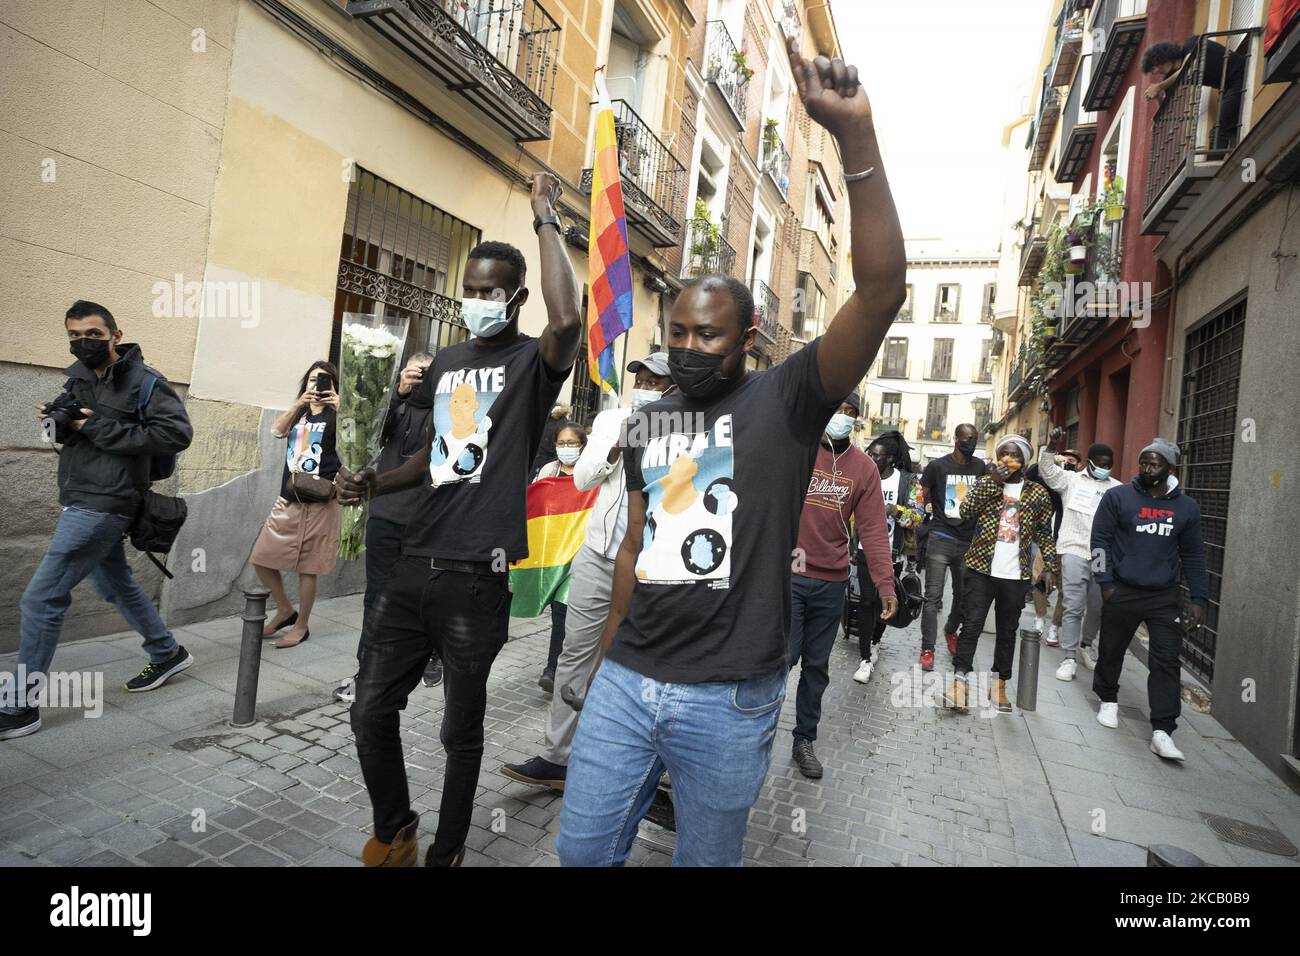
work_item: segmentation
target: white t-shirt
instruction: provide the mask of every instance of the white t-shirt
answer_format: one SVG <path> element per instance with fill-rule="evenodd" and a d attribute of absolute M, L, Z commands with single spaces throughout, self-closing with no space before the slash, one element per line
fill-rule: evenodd
<path fill-rule="evenodd" d="M 881 478 L 881 489 L 887 515 L 887 534 L 892 544 L 895 528 L 895 517 L 888 512 L 889 505 L 897 505 L 900 479 L 900 472 L 895 468 L 889 478 Z"/>
<path fill-rule="evenodd" d="M 1003 498 L 994 551 L 991 563 L 991 575 L 998 578 L 1017 580 L 1022 579 L 1019 557 L 1020 553 L 1021 517 L 1020 499 L 1024 484 L 1024 480 L 1018 482 L 1004 484 L 1002 490 Z"/>

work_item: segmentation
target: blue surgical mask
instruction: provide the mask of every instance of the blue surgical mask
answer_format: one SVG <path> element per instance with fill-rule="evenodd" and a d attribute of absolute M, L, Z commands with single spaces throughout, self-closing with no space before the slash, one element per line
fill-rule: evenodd
<path fill-rule="evenodd" d="M 635 388 L 632 390 L 631 405 L 631 410 L 636 411 L 648 404 L 657 401 L 662 397 L 662 393 L 656 390 L 648 389 Z"/>
<path fill-rule="evenodd" d="M 509 324 L 508 307 L 518 293 L 516 289 L 516 293 L 504 302 L 493 299 L 483 299 L 466 297 L 461 300 L 461 313 L 468 329 L 475 337 L 490 338 L 502 331 Z"/>
<path fill-rule="evenodd" d="M 830 420 L 825 430 L 826 434 L 833 440 L 841 440 L 847 437 L 852 431 L 855 419 L 851 416 L 840 413 L 836 413 Z"/>
<path fill-rule="evenodd" d="M 574 465 L 580 457 L 582 449 L 577 447 L 557 447 L 556 451 L 558 460 L 565 465 Z"/>
<path fill-rule="evenodd" d="M 1088 463 L 1088 472 L 1089 476 L 1096 480 L 1102 481 L 1108 479 L 1112 470 L 1108 468 L 1104 469 L 1098 467 L 1090 461 Z"/>

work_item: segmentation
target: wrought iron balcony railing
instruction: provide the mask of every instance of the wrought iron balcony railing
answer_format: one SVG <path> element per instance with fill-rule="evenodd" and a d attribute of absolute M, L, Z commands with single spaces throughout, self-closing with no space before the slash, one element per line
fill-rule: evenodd
<path fill-rule="evenodd" d="M 345 11 L 368 25 L 456 93 L 462 95 L 521 142 L 550 139 L 552 104 L 559 62 L 560 25 L 536 0 L 348 0 Z"/>
<path fill-rule="evenodd" d="M 899 379 L 905 379 L 910 378 L 911 363 L 907 360 L 899 362 L 888 362 L 882 359 L 881 362 L 878 377 L 882 378 Z"/>
<path fill-rule="evenodd" d="M 1041 220 L 1035 217 L 1023 230 L 1024 234 L 1018 283 L 1022 287 L 1034 285 L 1046 252 L 1046 238 L 1040 228 Z"/>
<path fill-rule="evenodd" d="M 721 227 L 705 219 L 691 218 L 686 223 L 682 278 L 690 279 L 712 274 L 731 275 L 735 265 L 736 251 L 721 235 Z"/>
<path fill-rule="evenodd" d="M 1058 154 L 1054 177 L 1059 182 L 1073 183 L 1083 175 L 1092 146 L 1097 134 L 1096 115 L 1082 108 L 1083 90 L 1083 77 L 1090 67 L 1095 68 L 1098 57 L 1094 53 L 1085 58 L 1070 89 L 1062 115 Z"/>
<path fill-rule="evenodd" d="M 944 362 L 945 361 L 933 362 L 927 364 L 924 375 L 925 380 L 938 381 L 955 381 L 955 377 L 953 364 L 951 360 Z"/>
<path fill-rule="evenodd" d="M 679 241 L 681 232 L 680 216 L 685 203 L 686 169 L 625 100 L 613 100 L 622 189 L 629 223 L 638 228 L 657 246 L 673 246 Z M 585 194 L 591 194 L 592 170 L 588 168 L 582 171 L 580 186 Z"/>
<path fill-rule="evenodd" d="M 873 435 L 878 435 L 887 431 L 901 431 L 907 426 L 907 419 L 895 416 L 873 416 L 869 419 L 870 425 L 870 429 Z"/>
<path fill-rule="evenodd" d="M 1084 109 L 1091 111 L 1108 110 L 1118 92 L 1124 88 L 1126 71 L 1141 44 L 1145 29 L 1147 0 L 1095 0 L 1097 9 L 1092 22 L 1091 31 L 1093 36 L 1103 38 L 1099 49 L 1094 48 L 1091 77 L 1084 99 Z"/>
<path fill-rule="evenodd" d="M 918 422 L 915 436 L 917 440 L 930 441 L 944 441 L 946 437 L 946 419 L 931 419 Z"/>
<path fill-rule="evenodd" d="M 1255 66 L 1250 62 L 1251 38 L 1259 30 L 1251 29 L 1206 34 L 1198 38 L 1195 52 L 1157 110 L 1153 124 L 1142 226 L 1142 234 L 1166 234 L 1184 215 L 1244 135 L 1245 85 Z M 1216 97 L 1203 96 L 1206 87 L 1218 92 Z"/>
<path fill-rule="evenodd" d="M 1063 9 L 1063 17 L 1058 26 L 1053 58 L 1048 74 L 1050 84 L 1054 87 L 1062 86 L 1068 83 L 1073 75 L 1081 51 L 1084 23 L 1084 16 L 1081 10 L 1068 11 L 1068 4 Z"/>
<path fill-rule="evenodd" d="M 715 20 L 706 22 L 705 62 L 703 71 L 704 79 L 715 84 L 735 115 L 740 129 L 744 129 L 749 77 L 749 69 L 744 60 L 744 54 L 739 51 L 724 21 Z"/>
<path fill-rule="evenodd" d="M 1046 75 L 1039 107 L 1031 133 L 1029 171 L 1036 171 L 1041 169 L 1049 150 L 1059 117 L 1060 105 L 1060 96 L 1058 91 L 1048 83 Z"/>
<path fill-rule="evenodd" d="M 775 125 L 765 125 L 762 141 L 763 153 L 762 160 L 760 164 L 762 171 L 770 177 L 783 196 L 788 195 L 790 166 L 791 158 L 784 146 Z"/>
<path fill-rule="evenodd" d="M 759 318 L 758 326 L 761 333 L 773 342 L 777 341 L 779 320 L 780 299 L 765 282 L 757 279 L 753 292 L 757 314 Z"/>

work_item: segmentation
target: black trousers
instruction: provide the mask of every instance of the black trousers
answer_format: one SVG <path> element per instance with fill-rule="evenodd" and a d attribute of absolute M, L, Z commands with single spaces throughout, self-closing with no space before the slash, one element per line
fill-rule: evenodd
<path fill-rule="evenodd" d="M 487 679 L 496 655 L 506 642 L 510 601 L 507 574 L 432 570 L 428 558 L 403 557 L 363 628 L 351 721 L 365 783 L 372 802 L 376 838 L 387 843 L 410 821 L 411 808 L 400 733 L 400 716 L 433 651 L 439 652 L 444 664 L 444 712 L 440 737 L 447 757 L 432 864 L 449 865 L 468 834 L 483 751 Z"/>
<path fill-rule="evenodd" d="M 1020 579 L 1003 579 L 984 574 L 967 567 L 965 571 L 962 618 L 954 664 L 957 674 L 968 674 L 973 668 L 973 660 L 981 633 L 990 608 L 995 607 L 996 632 L 993 671 L 1003 680 L 1011 679 L 1019 619 L 1027 596 L 1027 581 Z"/>
<path fill-rule="evenodd" d="M 363 614 L 367 616 L 392 575 L 399 559 L 404 525 L 384 519 L 369 517 L 366 522 L 365 539 L 365 559 L 366 585 L 363 601 Z"/>
<path fill-rule="evenodd" d="M 880 617 L 883 612 L 883 600 L 870 575 L 869 568 L 864 564 L 852 567 L 850 572 L 858 575 L 861 598 L 860 612 L 861 616 L 858 634 L 860 657 L 863 661 L 871 661 L 873 648 L 880 643 L 887 625 Z"/>
<path fill-rule="evenodd" d="M 568 605 L 553 601 L 550 606 L 552 623 L 546 668 L 554 673 L 557 667 L 559 657 L 564 645 Z"/>
<path fill-rule="evenodd" d="M 1117 702 L 1120 676 L 1126 652 L 1139 624 L 1145 623 L 1149 634 L 1148 662 L 1149 666 L 1148 691 L 1151 729 L 1174 733 L 1181 710 L 1181 688 L 1180 655 L 1183 632 L 1181 621 L 1183 611 L 1181 592 L 1177 586 L 1162 590 L 1147 590 L 1116 583 L 1111 599 L 1103 601 L 1098 657 L 1093 680 L 1093 689 L 1102 702 Z"/>

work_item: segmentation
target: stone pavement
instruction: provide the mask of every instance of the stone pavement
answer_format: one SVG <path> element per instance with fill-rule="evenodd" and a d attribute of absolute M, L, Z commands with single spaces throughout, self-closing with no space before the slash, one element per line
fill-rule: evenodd
<path fill-rule="evenodd" d="M 1142 865 L 1149 843 L 1173 843 L 1216 865 L 1296 865 L 1300 859 L 1261 852 L 1218 839 L 1203 813 L 1261 827 L 1300 846 L 1300 799 L 1207 715 L 1186 712 L 1176 740 L 1188 756 L 1184 766 L 1166 765 L 1147 750 L 1145 670 L 1132 656 L 1126 663 L 1118 731 L 1096 724 L 1087 670 L 1071 685 L 1052 679 L 1060 652 L 1044 647 L 1036 713 L 953 715 L 915 693 L 913 665 L 920 638 L 915 628 L 886 631 L 881 668 L 865 688 L 851 681 L 857 645 L 837 641 L 818 746 L 827 774 L 820 782 L 804 780 L 790 764 L 794 674 L 767 780 L 753 812 L 746 842 L 746 862 L 762 865 Z M 135 635 L 76 642 L 59 649 L 56 668 L 103 672 L 106 702 L 102 717 L 84 720 L 79 711 L 46 711 L 41 733 L 0 744 L 0 865 L 355 865 L 371 820 L 344 706 L 328 697 L 335 680 L 352 672 L 361 598 L 357 595 L 322 602 L 314 613 L 311 641 L 285 653 L 264 645 L 257 724 L 240 730 L 230 727 L 241 621 L 237 618 L 187 625 L 176 632 L 198 661 L 186 674 L 153 693 L 130 695 L 120 685 L 143 665 Z M 535 684 L 547 650 L 548 618 L 511 621 L 511 638 L 491 672 L 486 747 L 466 865 L 554 865 L 560 798 L 500 776 L 499 767 L 535 754 L 549 699 Z M 412 793 L 426 844 L 436 827 L 442 757 L 438 736 L 442 691 L 417 688 L 402 720 Z M 630 859 L 639 866 L 669 863 L 673 835 L 646 822 Z M 993 638 L 986 633 L 976 664 L 988 666 Z"/>

